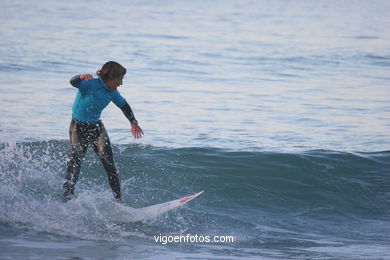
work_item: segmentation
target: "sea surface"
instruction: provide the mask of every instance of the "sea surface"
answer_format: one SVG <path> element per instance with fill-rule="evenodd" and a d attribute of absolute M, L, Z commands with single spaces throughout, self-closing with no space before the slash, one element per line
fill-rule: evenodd
<path fill-rule="evenodd" d="M 390 259 L 390 15 L 390 2 L 386 0 L 360 1 L 259 0 L 175 1 L 109 1 L 3 0 L 0 9 L 0 259 L 342 259 Z M 94 74 L 108 60 L 116 60 L 128 69 L 120 90 L 131 106 L 145 134 L 139 141 L 132 138 L 128 121 L 113 103 L 104 110 L 102 118 L 112 142 L 117 166 L 121 177 L 123 197 L 127 206 L 140 207 L 172 200 L 203 190 L 204 194 L 182 208 L 156 218 L 138 223 L 115 222 L 117 211 L 104 169 L 92 149 L 88 151 L 76 189 L 76 198 L 64 204 L 61 199 L 68 145 L 68 129 L 71 118 L 71 107 L 77 91 L 68 82 L 72 76 L 85 73 Z M 156 236 L 233 236 L 234 242 L 208 243 L 204 242 L 166 243 L 156 242 Z"/>

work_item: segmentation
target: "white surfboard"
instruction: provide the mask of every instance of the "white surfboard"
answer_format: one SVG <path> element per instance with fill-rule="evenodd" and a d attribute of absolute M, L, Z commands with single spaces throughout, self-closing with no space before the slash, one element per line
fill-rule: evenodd
<path fill-rule="evenodd" d="M 201 191 L 201 192 L 175 200 L 159 204 L 149 206 L 141 208 L 133 208 L 123 205 L 118 205 L 119 209 L 117 214 L 118 216 L 116 220 L 120 222 L 136 222 L 154 218 L 160 215 L 177 208 L 185 204 L 194 199 L 203 193 L 205 191 Z"/>

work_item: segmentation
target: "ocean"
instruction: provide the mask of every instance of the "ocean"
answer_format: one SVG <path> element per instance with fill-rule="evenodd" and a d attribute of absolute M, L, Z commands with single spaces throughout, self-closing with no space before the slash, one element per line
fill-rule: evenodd
<path fill-rule="evenodd" d="M 49 1 L 2 1 L 0 56 L 0 259 L 390 259 L 390 47 L 390 3 L 385 0 L 363 1 L 354 0 L 338 1 L 281 0 L 153 1 Z M 102 165 L 91 148 L 87 153 L 76 188 L 76 198 L 66 203 L 62 201 L 62 185 L 65 176 L 71 108 L 77 90 L 68 83 L 72 76 L 85 73 L 94 74 L 108 60 L 116 60 L 128 69 L 119 91 L 130 104 L 145 134 L 139 141 L 132 138 L 128 121 L 113 103 L 104 110 L 102 118 L 112 142 L 116 164 L 120 175 L 125 204 L 132 207 L 142 207 L 175 199 L 204 190 L 204 194 L 183 207 L 156 218 L 137 223 L 116 222 L 116 206 Z M 174 237 L 191 237 L 188 241 L 174 242 Z M 205 237 L 222 239 L 207 242 Z"/>

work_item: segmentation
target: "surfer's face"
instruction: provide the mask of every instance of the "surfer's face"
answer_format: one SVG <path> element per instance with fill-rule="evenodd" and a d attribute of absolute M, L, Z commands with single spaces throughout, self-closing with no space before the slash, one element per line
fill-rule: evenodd
<path fill-rule="evenodd" d="M 111 91 L 115 91 L 121 84 L 122 86 L 123 76 L 119 78 L 117 78 L 109 79 L 105 82 Z"/>

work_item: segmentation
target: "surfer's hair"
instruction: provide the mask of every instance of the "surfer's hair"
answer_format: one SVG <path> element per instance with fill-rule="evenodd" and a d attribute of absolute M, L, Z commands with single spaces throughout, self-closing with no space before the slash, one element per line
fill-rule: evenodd
<path fill-rule="evenodd" d="M 101 69 L 97 71 L 97 75 L 104 81 L 106 81 L 110 79 L 122 78 L 126 73 L 126 68 L 125 68 L 117 62 L 113 61 L 108 61 L 103 65 Z"/>

